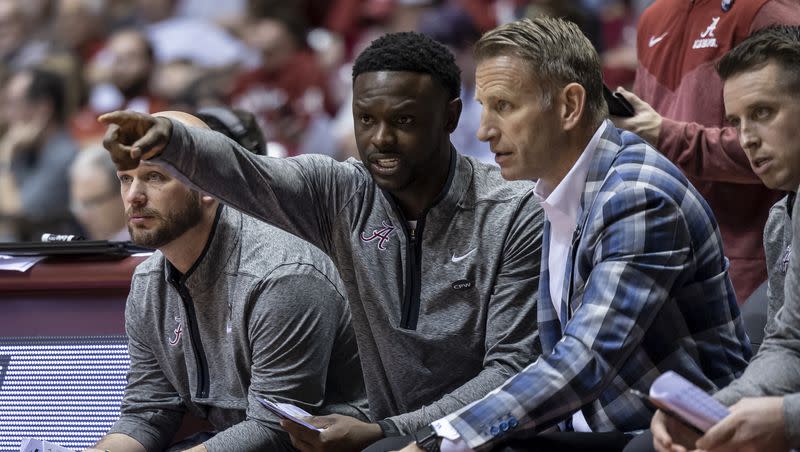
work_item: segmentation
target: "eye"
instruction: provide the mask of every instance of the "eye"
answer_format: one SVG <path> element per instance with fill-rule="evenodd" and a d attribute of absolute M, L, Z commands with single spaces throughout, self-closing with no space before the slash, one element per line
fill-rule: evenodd
<path fill-rule="evenodd" d="M 397 123 L 400 125 L 409 125 L 413 123 L 414 122 L 414 118 L 410 116 L 406 115 L 404 115 L 397 118 Z"/>
<path fill-rule="evenodd" d="M 766 107 L 758 107 L 753 110 L 752 114 L 752 118 L 756 120 L 762 120 L 766 119 L 771 115 L 772 111 L 770 108 Z"/>
<path fill-rule="evenodd" d="M 738 117 L 729 117 L 727 120 L 727 121 L 730 125 L 732 127 L 738 130 L 740 127 L 740 121 Z"/>
<path fill-rule="evenodd" d="M 370 116 L 365 114 L 361 114 L 360 116 L 359 114 L 359 119 L 360 123 L 367 126 L 372 125 L 374 119 Z"/>
<path fill-rule="evenodd" d="M 122 184 L 130 184 L 132 180 L 132 178 L 130 175 L 124 174 L 119 176 L 118 177 L 118 178 Z"/>
<path fill-rule="evenodd" d="M 164 180 L 164 176 L 160 173 L 156 172 L 151 172 L 147 174 L 147 180 L 151 182 L 160 182 Z"/>
<path fill-rule="evenodd" d="M 507 111 L 511 109 L 511 105 L 508 101 L 504 100 L 498 100 L 495 105 L 495 109 L 499 112 L 503 112 Z"/>

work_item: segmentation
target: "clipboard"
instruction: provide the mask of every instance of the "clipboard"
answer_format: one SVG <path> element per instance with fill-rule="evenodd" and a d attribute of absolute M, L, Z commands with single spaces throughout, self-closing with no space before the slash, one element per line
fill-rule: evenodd
<path fill-rule="evenodd" d="M 0 254 L 15 256 L 101 256 L 111 258 L 123 258 L 137 253 L 152 252 L 152 249 L 142 247 L 129 242 L 94 240 L 75 240 L 77 241 L 41 242 L 0 242 Z"/>
<path fill-rule="evenodd" d="M 278 403 L 262 398 L 261 399 L 257 399 L 265 408 L 280 418 L 288 420 L 297 424 L 305 428 L 319 432 L 324 429 L 315 426 L 299 418 L 298 416 L 311 416 L 311 414 L 306 412 L 300 408 L 290 404 Z"/>

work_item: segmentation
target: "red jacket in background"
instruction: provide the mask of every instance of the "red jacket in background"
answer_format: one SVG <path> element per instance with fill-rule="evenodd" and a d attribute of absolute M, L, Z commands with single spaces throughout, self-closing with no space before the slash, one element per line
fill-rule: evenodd
<path fill-rule="evenodd" d="M 721 0 L 656 0 L 641 16 L 637 34 L 637 54 L 640 59 L 633 91 L 664 117 L 657 148 L 684 171 L 709 204 L 719 224 L 726 255 L 731 263 L 730 274 L 740 303 L 744 302 L 755 289 L 767 279 L 762 235 L 770 208 L 783 194 L 766 188 L 752 170 L 744 152 L 740 147 L 735 129 L 724 126 L 723 85 L 715 70 L 715 64 L 721 56 L 756 30 L 772 24 L 800 24 L 800 9 L 794 0 L 735 0 L 729 11 L 723 11 Z"/>

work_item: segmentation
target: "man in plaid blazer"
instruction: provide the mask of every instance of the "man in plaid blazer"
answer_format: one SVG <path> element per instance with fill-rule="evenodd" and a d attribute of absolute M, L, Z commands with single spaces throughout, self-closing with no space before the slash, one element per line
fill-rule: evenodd
<path fill-rule="evenodd" d="M 501 444 L 502 450 L 621 450 L 629 440 L 628 433 L 647 428 L 653 411 L 629 390 L 647 391 L 656 377 L 672 369 L 708 391 L 725 386 L 743 371 L 751 354 L 728 273 L 728 262 L 723 253 L 719 231 L 710 208 L 679 170 L 637 135 L 618 129 L 608 120 L 598 55 L 576 25 L 560 19 L 537 18 L 509 23 L 485 34 L 477 44 L 477 98 L 484 106 L 478 137 L 489 142 L 505 179 L 537 179 L 536 191 L 546 215 L 538 303 L 538 326 L 544 355 L 484 398 L 432 424 L 431 433 L 417 436 L 417 447 L 426 450 L 489 450 Z"/>

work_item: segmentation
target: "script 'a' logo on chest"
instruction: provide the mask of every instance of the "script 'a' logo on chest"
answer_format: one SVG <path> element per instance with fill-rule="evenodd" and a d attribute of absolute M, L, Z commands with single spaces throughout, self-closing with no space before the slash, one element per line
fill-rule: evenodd
<path fill-rule="evenodd" d="M 364 242 L 371 242 L 377 240 L 378 242 L 378 247 L 381 251 L 386 249 L 386 244 L 391 234 L 396 228 L 390 224 L 386 221 L 382 221 L 382 226 L 379 228 L 374 230 L 370 233 L 361 232 L 360 239 Z"/>
<path fill-rule="evenodd" d="M 172 346 L 176 346 L 180 341 L 183 334 L 183 328 L 181 319 L 178 315 L 175 318 L 176 325 L 175 328 L 172 332 L 172 335 L 169 340 L 169 344 Z"/>

